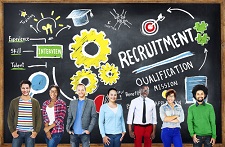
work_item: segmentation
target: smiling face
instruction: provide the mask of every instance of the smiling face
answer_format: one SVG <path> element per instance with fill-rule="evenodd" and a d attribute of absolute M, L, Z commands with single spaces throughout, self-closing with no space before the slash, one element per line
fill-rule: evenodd
<path fill-rule="evenodd" d="M 169 105 L 170 104 L 174 103 L 175 99 L 175 97 L 174 93 L 169 94 L 166 98 Z"/>
<path fill-rule="evenodd" d="M 108 95 L 109 101 L 110 102 L 116 103 L 115 102 L 117 99 L 117 92 L 114 90 L 110 90 Z"/>
<path fill-rule="evenodd" d="M 30 84 L 22 84 L 20 88 L 21 90 L 22 96 L 29 96 L 29 95 L 31 88 L 29 85 Z"/>
<path fill-rule="evenodd" d="M 77 93 L 79 98 L 85 98 L 86 90 L 84 86 L 85 85 L 78 85 L 76 90 L 76 94 Z"/>
<path fill-rule="evenodd" d="M 59 94 L 58 93 L 57 89 L 54 87 L 52 87 L 49 92 L 49 93 L 51 100 L 56 100 L 57 99 Z"/>
<path fill-rule="evenodd" d="M 199 101 L 200 103 L 204 101 L 205 96 L 206 96 L 203 90 L 198 90 L 196 93 L 195 97 L 198 103 Z"/>

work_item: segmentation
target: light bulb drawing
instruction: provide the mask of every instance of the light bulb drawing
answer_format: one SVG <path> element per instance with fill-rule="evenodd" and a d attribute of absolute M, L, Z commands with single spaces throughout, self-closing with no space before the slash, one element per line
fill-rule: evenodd
<path fill-rule="evenodd" d="M 61 16 L 58 16 L 54 17 L 54 15 L 55 11 L 51 11 L 51 16 L 49 16 L 45 17 L 43 13 L 40 13 L 41 17 L 41 19 L 37 19 L 39 18 L 35 17 L 34 20 L 36 22 L 36 26 L 30 25 L 30 28 L 34 30 L 36 33 L 45 32 L 46 35 L 50 35 L 57 34 L 57 35 L 55 35 L 56 38 L 58 34 L 60 32 L 64 29 L 65 29 L 65 28 L 70 29 L 71 27 L 67 25 L 64 27 L 64 25 L 60 23 L 56 22 L 59 20 L 60 20 Z M 60 27 L 59 31 L 55 31 L 56 28 L 57 30 L 57 27 Z M 52 40 L 53 39 L 52 35 L 48 40 Z"/>
<path fill-rule="evenodd" d="M 49 33 L 49 30 L 51 35 L 53 33 L 52 29 L 52 25 L 48 23 L 47 22 L 46 26 L 42 26 L 42 30 L 45 30 L 47 35 L 48 35 L 48 31 Z"/>
<path fill-rule="evenodd" d="M 43 18 L 37 22 L 36 27 L 37 31 L 40 32 L 42 31 L 40 30 L 44 30 L 46 33 L 47 36 L 48 34 L 48 29 L 51 33 L 52 34 L 53 33 L 52 28 L 56 28 L 56 24 L 57 26 L 56 21 L 56 20 L 50 17 L 45 17 L 47 18 Z M 46 23 L 42 22 L 47 20 L 51 20 L 52 23 L 50 23 L 50 21 L 46 21 L 48 22 L 46 25 L 41 25 L 43 26 L 39 25 L 44 23 L 44 24 Z"/>

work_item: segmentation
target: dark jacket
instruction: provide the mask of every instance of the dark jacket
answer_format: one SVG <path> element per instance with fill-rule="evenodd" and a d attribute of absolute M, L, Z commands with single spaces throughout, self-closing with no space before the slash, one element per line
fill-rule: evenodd
<path fill-rule="evenodd" d="M 19 101 L 20 97 L 16 97 L 18 98 L 14 98 L 11 102 L 9 108 L 7 121 L 10 132 L 12 133 L 17 130 L 16 129 L 18 121 L 18 113 Z M 31 98 L 32 106 L 32 116 L 33 126 L 34 132 L 37 132 L 37 134 L 40 130 L 42 125 L 42 121 L 40 105 L 38 101 L 38 100 L 34 99 L 36 98 Z"/>

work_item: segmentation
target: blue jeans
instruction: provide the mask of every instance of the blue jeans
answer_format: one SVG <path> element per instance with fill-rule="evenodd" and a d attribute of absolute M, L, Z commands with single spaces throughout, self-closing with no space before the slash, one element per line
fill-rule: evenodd
<path fill-rule="evenodd" d="M 120 139 L 122 135 L 123 134 L 106 134 L 106 137 L 107 135 L 110 139 L 110 144 L 108 145 L 104 145 L 104 147 L 120 147 L 121 146 L 121 142 Z"/>
<path fill-rule="evenodd" d="M 88 134 L 79 134 L 81 135 L 75 134 L 73 135 L 72 133 L 70 136 L 70 141 L 71 147 L 79 147 L 79 144 L 82 143 L 82 147 L 90 147 L 90 135 Z"/>
<path fill-rule="evenodd" d="M 35 138 L 31 138 L 30 135 L 31 137 L 32 132 L 21 132 L 19 131 L 17 132 L 19 136 L 17 138 L 13 138 L 12 145 L 12 147 L 21 147 L 23 142 L 25 141 L 25 147 L 34 147 L 35 143 Z"/>
<path fill-rule="evenodd" d="M 204 144 L 204 147 L 212 147 L 212 144 L 210 143 L 211 139 L 211 136 L 198 136 L 197 134 L 196 138 L 197 137 L 198 140 L 199 138 L 199 142 L 197 143 L 193 143 L 193 147 L 202 147 L 202 144 Z"/>
<path fill-rule="evenodd" d="M 171 144 L 174 144 L 174 147 L 182 147 L 182 140 L 180 130 L 180 128 L 163 128 L 161 132 L 161 137 L 164 147 L 171 147 Z"/>
<path fill-rule="evenodd" d="M 45 135 L 45 139 L 46 141 L 47 147 L 57 147 L 57 146 L 61 140 L 62 138 L 63 133 L 55 133 L 50 136 L 53 137 L 49 140 Z"/>

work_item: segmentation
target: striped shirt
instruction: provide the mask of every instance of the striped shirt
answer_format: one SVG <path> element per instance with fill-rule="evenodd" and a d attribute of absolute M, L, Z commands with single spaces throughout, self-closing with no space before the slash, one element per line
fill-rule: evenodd
<path fill-rule="evenodd" d="M 27 101 L 25 101 L 20 98 L 19 102 L 18 113 L 18 119 L 17 128 L 15 128 L 19 131 L 24 132 L 29 132 L 33 131 L 33 127 L 32 114 L 32 104 L 31 99 Z"/>

